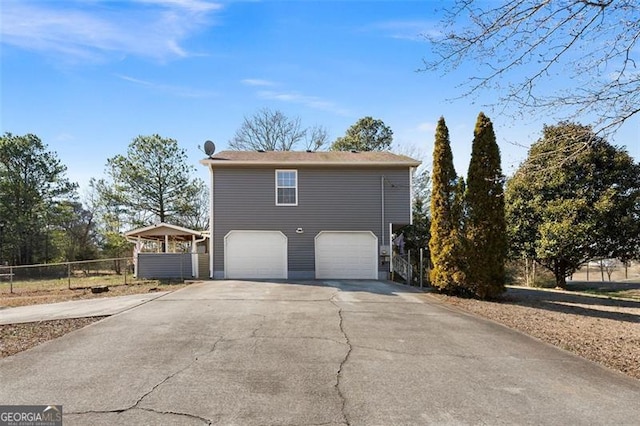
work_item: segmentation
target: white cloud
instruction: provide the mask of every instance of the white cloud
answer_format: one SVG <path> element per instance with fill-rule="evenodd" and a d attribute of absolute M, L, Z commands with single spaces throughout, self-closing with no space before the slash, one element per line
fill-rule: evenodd
<path fill-rule="evenodd" d="M 329 112 L 343 116 L 351 116 L 348 110 L 341 108 L 334 103 L 315 96 L 311 96 L 293 91 L 277 91 L 270 88 L 281 85 L 276 82 L 264 79 L 254 78 L 249 78 L 240 81 L 244 85 L 258 88 L 263 90 L 258 90 L 257 96 L 264 99 L 273 100 L 301 105 L 310 108 Z"/>
<path fill-rule="evenodd" d="M 421 132 L 425 132 L 430 133 L 435 132 L 436 126 L 436 124 L 431 122 L 425 122 L 418 124 L 417 129 Z"/>
<path fill-rule="evenodd" d="M 267 80 L 261 79 L 245 79 L 241 81 L 244 85 L 250 86 L 267 87 L 275 86 L 276 84 L 273 82 Z"/>
<path fill-rule="evenodd" d="M 53 139 L 54 141 L 59 142 L 70 142 L 74 140 L 75 140 L 75 138 L 73 134 L 66 132 L 61 132 L 63 133 L 56 134 Z"/>
<path fill-rule="evenodd" d="M 175 7 L 180 8 L 184 10 L 195 12 L 205 12 L 220 9 L 222 6 L 218 3 L 214 3 L 204 0 L 135 0 L 136 2 L 141 3 L 156 5 L 160 5 L 170 7 Z"/>
<path fill-rule="evenodd" d="M 156 83 L 124 75 L 117 74 L 117 77 L 124 80 L 146 88 L 153 91 L 165 93 L 175 96 L 185 98 L 207 98 L 219 95 L 216 92 L 191 88 L 190 87 L 178 86 Z"/>
<path fill-rule="evenodd" d="M 258 92 L 258 96 L 265 99 L 275 100 L 303 105 L 310 108 L 331 112 L 339 115 L 346 116 L 351 115 L 349 111 L 336 105 L 335 103 L 324 100 L 318 97 L 305 95 L 297 92 L 286 92 L 268 91 L 264 90 Z"/>
<path fill-rule="evenodd" d="M 436 30 L 434 22 L 429 21 L 413 20 L 406 21 L 397 20 L 395 21 L 390 21 L 380 22 L 372 25 L 371 28 L 377 31 L 381 31 L 391 38 L 414 41 L 425 41 L 425 36 L 432 37 L 440 37 L 440 32 Z"/>
<path fill-rule="evenodd" d="M 66 60 L 76 61 L 83 60 L 98 61 L 130 55 L 161 60 L 183 57 L 191 55 L 182 46 L 182 42 L 204 26 L 211 25 L 211 12 L 220 8 L 219 4 L 198 0 L 139 0 L 133 3 L 87 2 L 43 2 L 5 0 L 1 9 L 2 23 L 0 34 L 2 43 L 23 49 L 42 53 L 49 56 L 61 56 Z"/>

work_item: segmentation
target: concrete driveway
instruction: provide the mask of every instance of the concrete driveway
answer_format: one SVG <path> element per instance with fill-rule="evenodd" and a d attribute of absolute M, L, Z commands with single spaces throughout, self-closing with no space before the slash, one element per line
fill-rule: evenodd
<path fill-rule="evenodd" d="M 46 304 L 40 304 L 7 308 L 0 308 L 0 325 L 64 319 L 114 315 L 148 302 L 149 301 L 167 294 L 169 292 L 158 292 L 154 293 L 139 294 L 70 301 Z"/>
<path fill-rule="evenodd" d="M 63 404 L 65 425 L 159 424 L 318 425 L 466 424 L 638 424 L 640 417 L 640 382 L 611 371 L 496 324 L 456 311 L 404 286 L 372 281 L 275 283 L 261 282 L 219 281 L 194 285 L 164 296 L 17 355 L 0 360 L 0 404 Z"/>

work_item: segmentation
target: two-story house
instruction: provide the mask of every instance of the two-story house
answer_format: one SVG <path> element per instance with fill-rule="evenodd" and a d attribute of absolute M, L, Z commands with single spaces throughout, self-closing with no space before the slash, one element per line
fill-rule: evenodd
<path fill-rule="evenodd" d="M 421 163 L 408 157 L 385 152 L 271 152 L 223 151 L 201 161 L 210 170 L 210 277 L 217 279 L 386 279 L 389 275 L 389 261 L 392 232 L 411 222 L 411 191 L 413 170 Z"/>

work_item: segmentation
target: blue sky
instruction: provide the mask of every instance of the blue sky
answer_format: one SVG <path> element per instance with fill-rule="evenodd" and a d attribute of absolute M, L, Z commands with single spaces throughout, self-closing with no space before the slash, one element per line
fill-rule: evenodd
<path fill-rule="evenodd" d="M 246 117 L 264 106 L 301 119 L 303 126 L 321 125 L 327 128 L 332 141 L 363 116 L 374 116 L 392 128 L 397 149 L 430 164 L 435 124 L 444 115 L 449 128 L 456 170 L 466 175 L 476 115 L 482 110 L 492 119 L 502 154 L 504 173 L 511 173 L 526 156 L 526 147 L 537 139 L 544 123 L 556 123 L 552 115 L 517 121 L 484 105 L 497 101 L 497 94 L 483 92 L 479 98 L 450 100 L 462 93 L 457 88 L 474 70 L 468 65 L 449 75 L 417 73 L 430 50 L 421 35 L 437 30 L 440 1 L 210 1 L 206 0 L 66 1 L 3 0 L 1 6 L 1 132 L 37 134 L 67 165 L 69 178 L 85 186 L 90 177 L 102 177 L 107 158 L 126 152 L 127 145 L 135 136 L 155 133 L 178 140 L 203 179 L 207 171 L 196 162 L 205 155 L 197 149 L 209 138 L 222 150 Z M 636 117 L 619 130 L 612 143 L 626 146 L 633 157 L 640 159 L 640 121 Z"/>

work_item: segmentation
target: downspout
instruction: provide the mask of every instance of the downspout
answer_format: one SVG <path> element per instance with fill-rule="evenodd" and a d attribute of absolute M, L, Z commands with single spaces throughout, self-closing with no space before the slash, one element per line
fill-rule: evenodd
<path fill-rule="evenodd" d="M 142 244 L 141 237 L 138 235 L 136 243 L 136 254 L 134 266 L 134 275 L 137 279 L 138 278 L 139 262 L 139 255 L 142 248 Z"/>
<path fill-rule="evenodd" d="M 390 277 L 392 281 L 393 279 L 393 251 L 393 245 L 391 239 L 393 224 L 389 222 L 389 229 L 390 241 L 389 250 L 389 267 Z"/>
<path fill-rule="evenodd" d="M 193 258 L 192 260 L 192 264 L 195 265 L 194 269 L 193 274 L 194 277 L 199 278 L 199 259 L 197 251 L 197 244 L 204 241 L 209 237 L 205 236 L 201 237 L 203 238 L 198 239 L 197 240 L 193 234 L 192 239 L 192 254 Z"/>
<path fill-rule="evenodd" d="M 211 188 L 210 193 L 210 210 L 209 233 L 209 271 L 210 279 L 214 279 L 214 172 L 213 167 L 214 166 L 210 165 Z"/>
<path fill-rule="evenodd" d="M 196 245 L 196 240 L 195 235 L 192 234 L 191 258 L 192 270 L 192 277 L 197 279 L 198 275 L 198 266 L 199 268 L 198 261 Z"/>
<path fill-rule="evenodd" d="M 381 176 L 381 230 L 382 242 L 381 246 L 385 246 L 385 197 L 384 180 L 385 180 L 384 176 Z"/>
<path fill-rule="evenodd" d="M 409 169 L 409 189 L 410 193 L 409 202 L 409 219 L 410 225 L 413 225 L 413 202 L 414 196 L 413 177 L 414 179 L 415 168 L 411 167 Z"/>
<path fill-rule="evenodd" d="M 386 232 L 385 227 L 385 186 L 384 188 L 385 181 L 385 177 L 381 175 L 381 234 L 382 238 L 381 241 L 381 245 L 379 249 L 379 258 L 382 262 L 384 259 L 382 251 L 382 247 L 385 247 L 385 240 L 386 242 L 385 236 Z M 391 231 L 389 231 L 390 238 L 391 240 Z M 392 251 L 390 246 L 387 250 Z M 378 266 L 378 275 L 380 275 L 379 268 Z M 391 224 L 389 224 L 389 228 L 391 228 Z M 391 267 L 391 261 L 390 263 L 390 269 Z M 383 262 L 379 263 L 382 264 Z"/>

